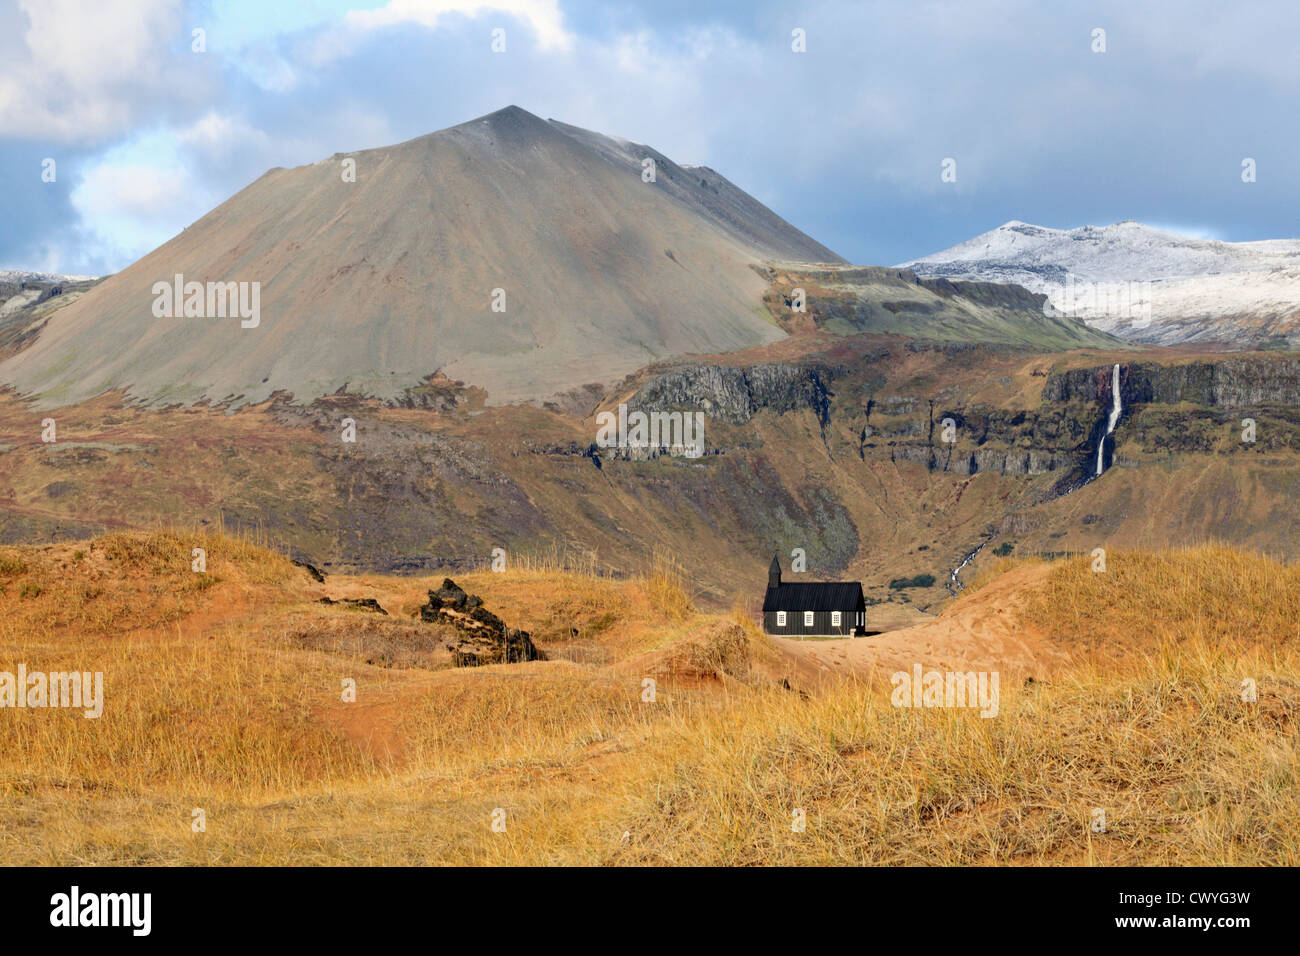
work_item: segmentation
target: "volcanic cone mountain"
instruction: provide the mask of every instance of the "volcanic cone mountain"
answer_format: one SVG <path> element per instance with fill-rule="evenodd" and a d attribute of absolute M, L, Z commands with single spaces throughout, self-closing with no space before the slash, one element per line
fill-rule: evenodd
<path fill-rule="evenodd" d="M 303 402 L 343 389 L 393 399 L 437 372 L 485 389 L 491 403 L 542 399 L 591 382 L 609 382 L 666 356 L 731 351 L 783 338 L 761 302 L 767 283 L 754 267 L 765 262 L 844 262 L 710 169 L 678 166 L 654 150 L 537 117 L 513 106 L 476 120 L 394 146 L 345 154 L 293 169 L 273 169 L 165 244 L 49 317 L 32 346 L 0 363 L 0 380 L 47 407 L 75 403 L 116 388 L 145 404 L 259 402 L 280 390 Z M 260 313 L 256 327 L 245 328 L 239 317 L 158 317 L 154 287 L 181 275 L 187 283 L 259 283 Z M 654 182 L 642 180 L 644 159 L 655 160 Z M 344 174 L 354 159 L 355 182 Z"/>

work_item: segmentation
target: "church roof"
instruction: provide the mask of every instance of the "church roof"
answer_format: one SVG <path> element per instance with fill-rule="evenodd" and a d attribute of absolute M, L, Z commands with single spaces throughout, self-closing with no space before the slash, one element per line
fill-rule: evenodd
<path fill-rule="evenodd" d="M 862 588 L 860 582 L 802 582 L 798 583 L 783 583 L 776 587 L 767 587 L 762 612 L 777 611 L 856 611 L 864 605 Z"/>

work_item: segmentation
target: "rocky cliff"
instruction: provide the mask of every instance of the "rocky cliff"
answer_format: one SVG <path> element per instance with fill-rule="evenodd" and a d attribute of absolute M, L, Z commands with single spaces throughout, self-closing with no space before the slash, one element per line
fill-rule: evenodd
<path fill-rule="evenodd" d="M 899 359 L 886 348 L 864 352 L 861 363 L 775 363 L 745 367 L 690 365 L 648 379 L 631 401 L 631 406 L 648 410 L 702 410 L 711 423 L 744 424 L 764 410 L 779 415 L 806 410 L 814 415 L 832 456 L 847 442 L 858 457 L 921 464 L 932 470 L 968 475 L 990 472 L 1013 476 L 1063 475 L 1055 493 L 1075 487 L 1094 473 L 1097 449 L 1111 408 L 1112 364 L 1046 373 L 1038 409 L 1009 409 L 985 402 L 956 401 L 941 385 L 910 394 L 898 394 L 874 368 Z M 1167 364 L 1150 361 L 1121 364 L 1121 438 L 1136 440 L 1151 453 L 1210 449 L 1248 413 L 1268 425 L 1258 440 L 1260 449 L 1281 447 L 1300 429 L 1300 358 L 1263 354 Z M 988 348 L 964 344 L 922 345 L 911 343 L 896 350 L 905 354 L 938 353 L 941 361 L 964 363 L 988 353 Z M 727 435 L 712 430 L 710 453 L 728 453 Z M 1115 454 L 1108 446 L 1103 460 L 1109 467 Z"/>
<path fill-rule="evenodd" d="M 1150 403 L 1170 404 L 1185 402 L 1212 407 L 1237 408 L 1269 404 L 1300 405 L 1300 359 L 1279 355 L 1226 356 L 1222 360 L 1166 364 L 1150 362 L 1121 363 L 1121 394 L 1125 404 Z M 1109 401 L 1110 366 L 1099 368 L 1073 369 L 1048 376 L 1042 397 L 1049 402 L 1090 401 Z"/>
<path fill-rule="evenodd" d="M 806 408 L 813 411 L 823 425 L 829 423 L 829 408 L 832 395 L 827 384 L 832 374 L 826 367 L 783 364 L 763 364 L 750 367 L 706 365 L 688 366 L 652 379 L 643 386 L 629 405 L 647 411 L 661 411 L 677 408 L 688 408 L 701 411 L 709 418 L 735 424 L 747 422 L 761 409 L 782 413 Z"/>

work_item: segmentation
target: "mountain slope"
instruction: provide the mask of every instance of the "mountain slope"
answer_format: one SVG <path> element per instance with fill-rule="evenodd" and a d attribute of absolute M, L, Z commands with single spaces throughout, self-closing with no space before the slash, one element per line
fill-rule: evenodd
<path fill-rule="evenodd" d="M 1221 341 L 1250 346 L 1300 342 L 1300 240 L 1286 239 L 1236 243 L 1195 239 L 1128 221 L 1107 226 L 1060 230 L 1011 221 L 985 234 L 902 266 L 925 276 L 1016 283 L 1048 296 L 1052 305 L 1101 329 L 1142 341 L 1169 344 L 1197 341 Z"/>
<path fill-rule="evenodd" d="M 1053 314 L 1044 309 L 1045 298 L 1018 285 L 919 278 L 913 271 L 875 267 L 851 267 L 836 269 L 794 269 L 774 271 L 768 310 L 781 317 L 783 327 L 793 331 L 797 325 L 794 314 L 782 314 L 782 300 L 789 302 L 798 287 L 807 295 L 807 315 L 818 328 L 844 336 L 866 332 L 896 334 L 927 341 L 1016 345 L 1048 351 L 1083 347 L 1126 348 L 1126 343 L 1075 318 Z"/>
<path fill-rule="evenodd" d="M 783 337 L 761 304 L 766 284 L 753 266 L 767 260 L 842 261 L 711 171 L 678 167 L 657 153 L 657 182 L 641 181 L 641 149 L 511 108 L 391 147 L 340 155 L 296 169 L 274 169 L 162 246 L 52 316 L 35 342 L 17 357 L 0 362 L 0 380 L 47 406 L 71 404 L 117 388 L 144 403 L 255 403 L 280 390 L 303 402 L 344 388 L 392 399 L 437 372 L 486 389 L 491 403 L 547 398 L 593 381 L 613 381 L 664 356 L 759 346 Z M 157 318 L 153 286 L 178 274 L 187 281 L 260 283 L 260 322 L 245 329 L 238 318 Z M 356 182 L 343 181 L 346 159 L 355 160 Z M 496 289 L 504 290 L 505 312 L 491 310 Z"/>
<path fill-rule="evenodd" d="M 617 164 L 632 167 L 640 174 L 645 157 L 653 158 L 656 165 L 656 178 L 666 192 L 690 207 L 698 210 L 748 247 L 758 250 L 767 258 L 780 261 L 846 264 L 844 259 L 802 233 L 715 171 L 705 166 L 680 166 L 651 147 L 582 129 L 551 119 L 553 126 Z"/>

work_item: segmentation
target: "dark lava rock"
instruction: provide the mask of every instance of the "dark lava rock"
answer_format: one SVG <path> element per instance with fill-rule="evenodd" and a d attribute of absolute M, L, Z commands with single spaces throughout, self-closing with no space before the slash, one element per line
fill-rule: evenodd
<path fill-rule="evenodd" d="M 321 597 L 318 603 L 329 605 L 345 605 L 372 612 L 387 615 L 387 611 L 373 598 L 357 599 L 332 599 L 328 597 Z"/>
<path fill-rule="evenodd" d="M 483 605 L 479 597 L 470 595 L 448 578 L 444 578 L 441 588 L 436 591 L 429 591 L 429 602 L 421 608 L 421 616 L 423 620 L 430 621 L 436 620 L 436 611 L 444 608 L 466 613 Z"/>
<path fill-rule="evenodd" d="M 292 564 L 306 570 L 308 574 L 318 582 L 324 583 L 325 579 L 324 573 L 314 566 L 306 562 L 296 560 L 292 560 Z"/>
<path fill-rule="evenodd" d="M 508 627 L 501 619 L 487 610 L 478 596 L 469 594 L 447 577 L 439 590 L 428 592 L 429 600 L 420 610 L 420 617 L 423 621 L 451 625 L 458 633 L 447 645 L 456 666 L 476 666 L 498 663 L 511 663 L 543 659 L 528 632 Z"/>

